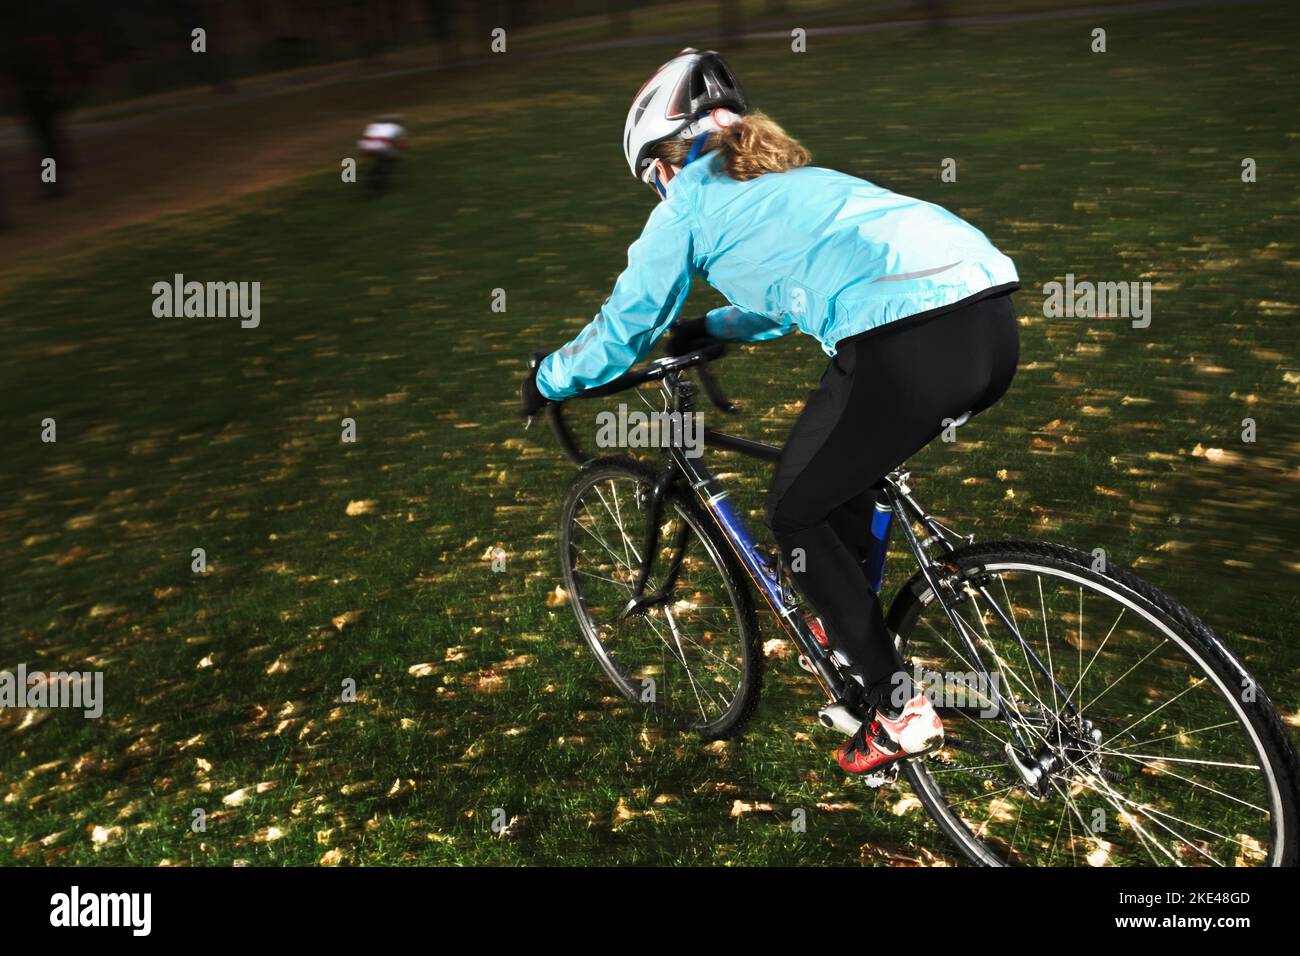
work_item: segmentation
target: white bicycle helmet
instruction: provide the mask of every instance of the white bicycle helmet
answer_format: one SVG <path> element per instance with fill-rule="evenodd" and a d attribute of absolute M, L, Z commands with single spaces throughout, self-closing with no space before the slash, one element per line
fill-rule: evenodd
<path fill-rule="evenodd" d="M 624 152 L 631 171 L 639 179 L 648 183 L 653 164 L 648 154 L 657 143 L 672 138 L 689 139 L 728 125 L 748 108 L 743 90 L 718 53 L 687 48 L 656 71 L 637 93 L 626 120 L 624 134 Z"/>

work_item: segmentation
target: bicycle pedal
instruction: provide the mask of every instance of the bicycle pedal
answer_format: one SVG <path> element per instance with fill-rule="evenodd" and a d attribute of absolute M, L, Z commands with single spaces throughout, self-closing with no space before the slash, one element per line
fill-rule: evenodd
<path fill-rule="evenodd" d="M 842 701 L 838 700 L 823 707 L 818 713 L 819 722 L 825 727 L 839 731 L 847 736 L 852 736 L 859 730 L 863 719 Z"/>
<path fill-rule="evenodd" d="M 893 784 L 898 778 L 900 760 L 889 764 L 883 771 L 864 774 L 860 778 L 864 785 L 872 789 L 877 789 L 881 787 Z"/>

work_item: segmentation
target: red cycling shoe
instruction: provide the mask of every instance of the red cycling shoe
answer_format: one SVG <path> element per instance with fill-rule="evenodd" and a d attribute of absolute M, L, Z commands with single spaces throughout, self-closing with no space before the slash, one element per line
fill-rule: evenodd
<path fill-rule="evenodd" d="M 848 773 L 868 776 L 867 783 L 875 787 L 886 782 L 900 760 L 926 754 L 939 748 L 943 742 L 942 724 L 930 701 L 921 693 L 907 703 L 897 718 L 891 718 L 878 711 L 861 725 L 850 741 L 841 748 L 838 754 L 838 764 Z"/>

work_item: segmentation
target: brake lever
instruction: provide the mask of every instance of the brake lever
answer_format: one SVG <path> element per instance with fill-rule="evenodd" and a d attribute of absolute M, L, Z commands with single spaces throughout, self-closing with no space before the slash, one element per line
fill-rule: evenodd
<path fill-rule="evenodd" d="M 715 407 L 727 414 L 736 414 L 738 410 L 737 406 L 726 397 L 716 379 L 706 366 L 697 366 L 694 370 L 707 397 Z"/>

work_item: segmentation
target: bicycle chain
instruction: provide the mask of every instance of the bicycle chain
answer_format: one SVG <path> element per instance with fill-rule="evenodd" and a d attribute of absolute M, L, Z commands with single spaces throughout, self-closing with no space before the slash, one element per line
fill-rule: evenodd
<path fill-rule="evenodd" d="M 933 763 L 948 769 L 990 782 L 1007 789 L 1017 787 L 1024 789 L 1025 785 L 1023 781 L 1012 781 L 989 772 L 967 767 L 936 752 L 925 757 L 926 763 Z M 984 761 L 997 762 L 1005 759 L 1003 755 L 991 753 L 974 748 L 957 739 L 949 739 L 947 746 L 966 752 Z M 1103 768 L 1098 768 L 1095 772 L 1112 783 L 1126 782 L 1127 778 L 1120 774 Z"/>
<path fill-rule="evenodd" d="M 1023 787 L 1023 783 L 1017 784 L 989 772 L 966 767 L 951 759 L 942 756 L 937 752 L 927 756 L 924 760 L 927 764 L 931 763 L 987 781 L 1008 789 L 1018 785 Z M 990 760 L 1002 759 L 993 755 L 975 751 L 968 747 L 951 741 L 948 745 Z"/>

